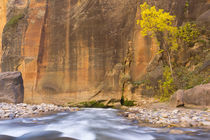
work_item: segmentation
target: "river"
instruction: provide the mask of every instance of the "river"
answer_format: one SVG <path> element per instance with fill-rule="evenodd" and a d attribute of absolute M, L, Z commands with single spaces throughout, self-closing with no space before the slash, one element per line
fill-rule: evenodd
<path fill-rule="evenodd" d="M 9 120 L 0 121 L 0 140 L 69 140 L 73 139 L 86 140 L 154 140 L 202 140 L 209 140 L 210 136 L 209 132 L 198 129 L 188 129 L 174 128 L 179 129 L 186 131 L 190 131 L 191 133 L 179 135 L 167 133 L 165 128 L 159 128 L 141 127 L 136 125 L 135 122 L 131 122 L 122 117 L 118 116 L 117 113 L 119 111 L 112 109 L 86 109 L 76 112 L 69 112 L 59 113 L 52 115 L 35 118 L 24 118 Z"/>

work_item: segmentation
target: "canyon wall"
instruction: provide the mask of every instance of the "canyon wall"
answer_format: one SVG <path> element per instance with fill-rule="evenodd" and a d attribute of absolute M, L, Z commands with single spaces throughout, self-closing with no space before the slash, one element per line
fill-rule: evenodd
<path fill-rule="evenodd" d="M 89 100 L 99 100 L 120 99 L 122 94 L 123 82 L 122 78 L 134 81 L 140 80 L 143 75 L 147 72 L 147 66 L 154 60 L 156 52 L 158 48 L 152 39 L 144 37 L 140 34 L 140 29 L 136 24 L 136 19 L 140 18 L 139 11 L 139 5 L 144 1 L 138 0 L 4 0 L 0 2 L 0 15 L 2 19 L 0 22 L 0 37 L 3 32 L 1 48 L 1 71 L 21 71 L 23 75 L 25 90 L 25 102 L 34 103 L 38 103 L 43 102 L 60 104 L 70 102 L 79 102 Z M 190 0 L 190 12 L 195 14 L 187 14 L 184 18 L 185 1 L 181 0 L 175 0 L 171 1 L 165 0 L 148 0 L 148 2 L 171 12 L 177 16 L 177 24 L 181 24 L 186 19 L 196 18 L 209 8 L 201 8 L 207 5 L 207 0 Z M 135 94 L 128 92 L 128 97 L 137 99 L 139 93 Z M 195 15 L 190 18 L 189 15 Z"/>
<path fill-rule="evenodd" d="M 8 0 L 1 0 L 0 3 L 0 18 L 1 16 L 0 25 L 0 46 L 3 46 L 1 45 L 2 39 L 2 37 L 3 29 L 6 23 L 6 16 L 7 14 L 6 13 L 7 9 L 6 11 L 7 7 L 6 9 L 7 5 L 6 7 L 7 1 Z M 2 47 L 0 47 L 0 59 L 2 55 Z M 1 68 L 0 71 L 1 73 Z"/>

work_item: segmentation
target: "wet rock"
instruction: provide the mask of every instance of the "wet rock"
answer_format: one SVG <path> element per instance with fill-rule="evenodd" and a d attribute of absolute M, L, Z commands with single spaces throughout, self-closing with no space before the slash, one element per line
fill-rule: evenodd
<path fill-rule="evenodd" d="M 133 113 L 129 114 L 128 113 L 128 118 L 131 119 L 135 119 L 136 117 L 137 116 Z"/>
<path fill-rule="evenodd" d="M 164 128 L 162 129 L 158 129 L 157 132 L 160 133 L 165 133 L 169 132 L 169 129 L 168 128 Z"/>
<path fill-rule="evenodd" d="M 123 115 L 124 117 L 128 117 L 129 113 L 130 112 L 124 112 Z"/>
<path fill-rule="evenodd" d="M 181 122 L 180 125 L 182 127 L 186 128 L 187 127 L 191 127 L 191 123 L 187 121 L 183 121 L 185 122 Z"/>
<path fill-rule="evenodd" d="M 173 129 L 168 132 L 171 134 L 184 134 L 184 131 L 175 129 Z"/>
<path fill-rule="evenodd" d="M 57 138 L 63 133 L 56 131 L 47 131 L 41 132 L 43 131 L 36 131 L 38 132 L 33 132 L 25 134 L 22 136 L 17 138 L 16 140 L 30 140 L 28 139 L 33 140 L 44 140 Z"/>
<path fill-rule="evenodd" d="M 14 140 L 14 137 L 4 135 L 0 135 L 0 140 Z"/>
<path fill-rule="evenodd" d="M 15 118 L 15 114 L 14 113 L 10 113 L 9 116 L 10 119 L 14 119 Z"/>
<path fill-rule="evenodd" d="M 52 139 L 53 140 L 76 140 L 76 139 L 65 137 L 61 137 Z"/>

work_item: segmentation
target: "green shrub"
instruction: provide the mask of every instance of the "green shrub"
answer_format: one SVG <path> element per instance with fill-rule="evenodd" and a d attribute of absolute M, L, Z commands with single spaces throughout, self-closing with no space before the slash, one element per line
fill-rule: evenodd
<path fill-rule="evenodd" d="M 188 89 L 192 88 L 197 85 L 209 83 L 210 81 L 210 76 L 206 73 L 199 73 L 195 71 L 191 72 L 186 68 L 184 67 L 179 67 L 175 69 L 176 77 L 176 83 L 178 88 L 184 89 Z"/>
<path fill-rule="evenodd" d="M 124 95 L 122 95 L 121 98 L 120 102 L 122 106 L 123 104 L 124 106 L 125 98 L 124 100 Z"/>
<path fill-rule="evenodd" d="M 83 106 L 81 107 L 95 108 L 104 108 L 108 106 L 106 106 L 102 103 L 98 101 L 91 101 L 89 102 L 82 102 L 79 104 Z"/>
<path fill-rule="evenodd" d="M 132 83 L 133 87 L 139 87 L 142 83 L 143 85 L 143 81 L 135 81 L 133 82 Z"/>
<path fill-rule="evenodd" d="M 174 83 L 174 79 L 173 78 L 169 67 L 167 65 L 164 69 L 163 78 L 163 80 L 160 80 L 159 83 L 160 99 L 162 101 L 167 101 L 170 97 L 175 91 Z"/>
<path fill-rule="evenodd" d="M 135 101 L 129 100 L 125 100 L 123 105 L 125 106 L 129 106 L 130 107 L 131 106 L 135 106 L 135 102 L 134 104 Z"/>
<path fill-rule="evenodd" d="M 187 12 L 189 8 L 190 5 L 189 0 L 186 0 L 185 4 L 185 8 L 184 11 Z"/>
<path fill-rule="evenodd" d="M 19 20 L 22 20 L 20 19 L 24 18 L 24 14 L 18 14 L 20 15 L 16 15 L 11 18 L 6 25 L 7 29 L 8 27 L 12 27 L 18 24 Z"/>
<path fill-rule="evenodd" d="M 120 101 L 121 105 L 128 106 L 135 106 L 135 102 L 134 104 L 135 101 L 124 99 L 124 96 L 122 96 Z"/>
<path fill-rule="evenodd" d="M 198 29 L 196 24 L 192 23 L 188 23 L 190 22 L 186 23 L 185 25 L 179 27 L 179 29 L 177 35 L 180 40 L 185 44 L 183 45 L 192 46 L 197 42 L 195 41 L 197 41 L 200 34 L 200 33 L 199 29 Z"/>

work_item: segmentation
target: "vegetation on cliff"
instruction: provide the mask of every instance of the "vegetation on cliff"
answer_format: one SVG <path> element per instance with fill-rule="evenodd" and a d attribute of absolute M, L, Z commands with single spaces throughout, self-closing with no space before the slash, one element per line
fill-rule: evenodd
<path fill-rule="evenodd" d="M 8 22 L 5 27 L 5 29 L 10 28 L 8 27 L 13 27 L 18 24 L 19 20 L 22 20 L 20 19 L 24 18 L 24 14 L 20 14 L 13 16 Z"/>
<path fill-rule="evenodd" d="M 157 64 L 162 68 L 162 78 L 155 81 L 151 82 L 149 78 L 145 76 L 143 88 L 144 86 L 146 90 L 151 90 L 155 93 L 159 93 L 158 95 L 162 101 L 166 101 L 177 89 L 184 89 L 191 88 L 196 85 L 210 82 L 210 78 L 208 75 L 208 71 L 200 70 L 204 63 L 203 61 L 208 60 L 207 56 L 209 55 L 209 51 L 207 42 L 209 41 L 204 33 L 202 35 L 202 29 L 206 27 L 198 27 L 195 23 L 189 22 L 184 23 L 182 26 L 178 27 L 175 24 L 175 17 L 168 12 L 166 12 L 162 9 L 158 9 L 154 6 L 150 6 L 145 2 L 144 4 L 140 5 L 141 9 L 141 19 L 137 20 L 137 24 L 141 26 L 143 35 L 152 37 L 156 39 L 160 49 L 158 53 L 161 63 Z M 197 58 L 198 62 L 195 62 Z M 188 55 L 188 57 L 185 56 Z"/>

